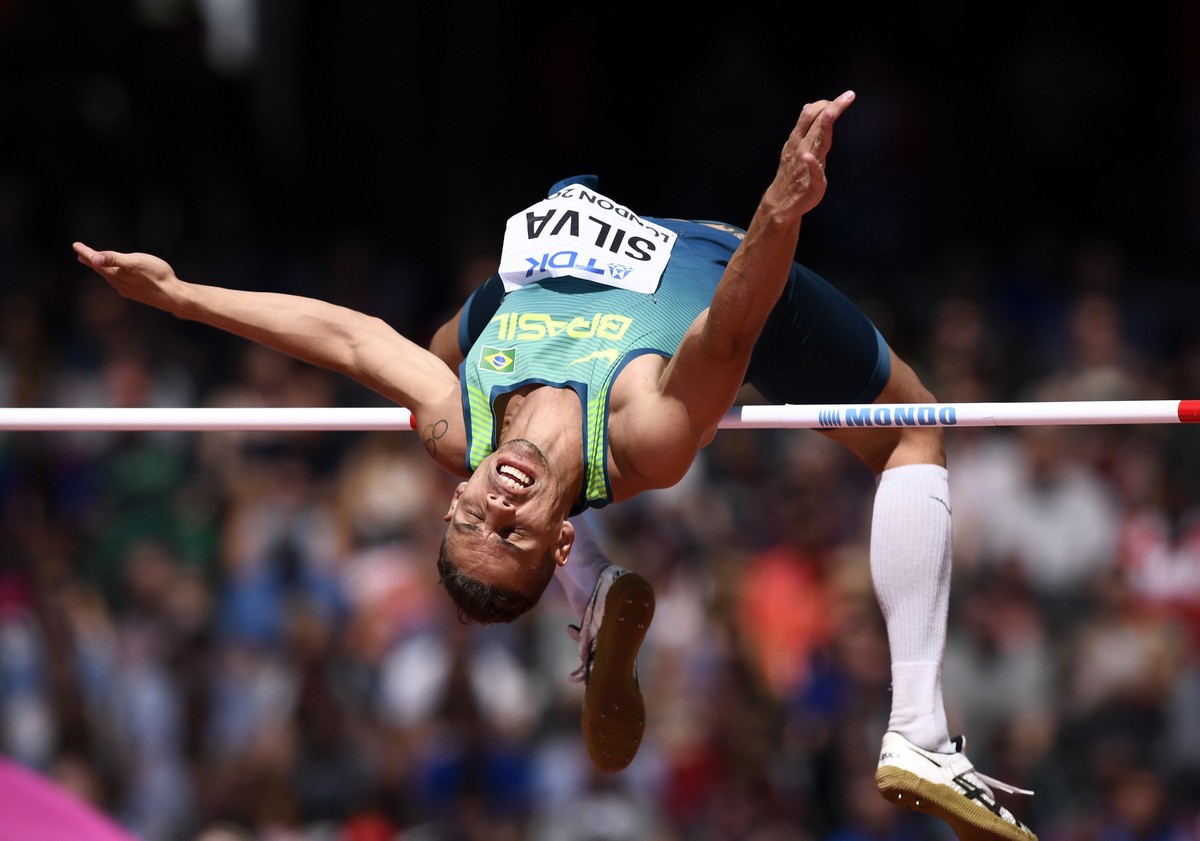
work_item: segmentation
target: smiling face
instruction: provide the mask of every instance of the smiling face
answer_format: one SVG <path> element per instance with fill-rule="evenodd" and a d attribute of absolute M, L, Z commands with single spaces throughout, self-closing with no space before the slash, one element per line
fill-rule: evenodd
<path fill-rule="evenodd" d="M 448 526 L 443 547 L 444 557 L 459 575 L 487 587 L 498 588 L 537 601 L 558 564 L 565 564 L 575 533 L 567 519 L 570 504 L 541 450 L 526 440 L 512 440 L 505 443 L 481 463 L 469 480 L 458 485 L 445 518 Z"/>

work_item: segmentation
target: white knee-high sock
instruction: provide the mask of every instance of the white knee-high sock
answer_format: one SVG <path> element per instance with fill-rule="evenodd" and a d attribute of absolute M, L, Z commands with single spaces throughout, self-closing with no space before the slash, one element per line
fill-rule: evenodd
<path fill-rule="evenodd" d="M 570 519 L 575 528 L 575 539 L 567 563 L 555 569 L 555 577 L 563 588 L 569 602 L 577 617 L 581 620 L 587 605 L 602 574 L 612 564 L 599 545 L 590 527 L 582 514 Z"/>
<path fill-rule="evenodd" d="M 886 624 L 890 648 L 893 698 L 888 729 L 899 733 L 924 750 L 952 751 L 941 688 L 941 672 L 946 638 L 951 572 L 951 516 L 946 468 L 933 464 L 916 464 L 887 469 L 880 475 L 875 496 L 870 543 L 870 566 L 876 596 Z"/>

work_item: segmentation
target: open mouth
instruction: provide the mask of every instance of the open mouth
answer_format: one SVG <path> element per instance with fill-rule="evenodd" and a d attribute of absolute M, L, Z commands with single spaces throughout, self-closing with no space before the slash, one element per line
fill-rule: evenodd
<path fill-rule="evenodd" d="M 500 484 L 514 491 L 525 491 L 533 485 L 534 481 L 533 477 L 512 464 L 502 463 L 496 468 Z"/>
<path fill-rule="evenodd" d="M 537 446 L 525 439 L 514 439 L 504 443 L 499 451 L 495 453 L 495 474 L 497 486 L 506 492 L 519 495 L 527 493 L 538 484 L 538 479 L 548 467 L 545 457 Z"/>

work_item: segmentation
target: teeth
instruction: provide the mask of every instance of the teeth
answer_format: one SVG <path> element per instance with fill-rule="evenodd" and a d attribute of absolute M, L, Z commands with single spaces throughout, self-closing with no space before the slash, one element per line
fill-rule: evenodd
<path fill-rule="evenodd" d="M 515 482 L 523 488 L 532 484 L 532 478 L 523 472 L 509 465 L 502 465 L 498 471 L 502 477 L 509 479 Z"/>

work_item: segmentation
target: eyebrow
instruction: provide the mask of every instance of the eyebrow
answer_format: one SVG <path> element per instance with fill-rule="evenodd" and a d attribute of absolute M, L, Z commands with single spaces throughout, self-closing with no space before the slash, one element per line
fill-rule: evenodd
<path fill-rule="evenodd" d="M 476 524 L 468 523 L 460 521 L 453 521 L 452 527 L 460 531 L 466 531 L 478 535 L 482 534 L 482 528 Z M 496 535 L 502 546 L 522 555 L 530 554 L 532 550 L 521 547 L 506 538 Z"/>

